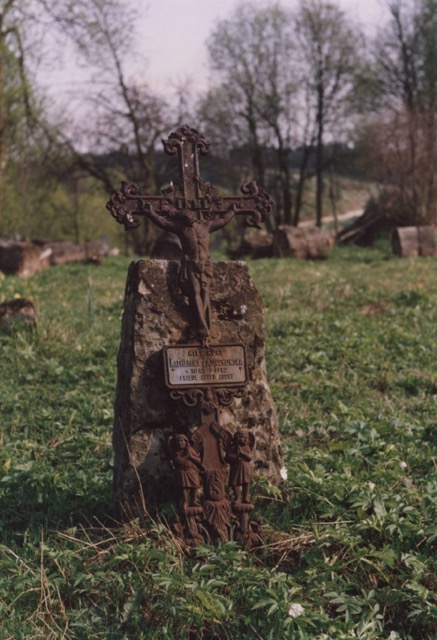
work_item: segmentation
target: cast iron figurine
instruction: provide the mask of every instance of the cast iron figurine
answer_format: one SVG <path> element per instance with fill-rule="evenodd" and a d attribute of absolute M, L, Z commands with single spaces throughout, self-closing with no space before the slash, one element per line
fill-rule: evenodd
<path fill-rule="evenodd" d="M 198 505 L 198 493 L 201 486 L 200 475 L 200 471 L 204 471 L 201 461 L 200 455 L 196 452 L 190 444 L 188 438 L 182 434 L 178 434 L 169 438 L 169 445 L 173 464 L 178 473 L 178 477 L 182 494 L 183 508 L 185 509 Z"/>
<path fill-rule="evenodd" d="M 250 499 L 251 466 L 252 456 L 252 452 L 254 444 L 254 437 L 252 433 L 248 431 L 237 431 L 233 438 L 228 453 L 227 451 L 226 459 L 230 464 L 229 484 L 234 491 L 235 503 L 242 503 L 251 504 Z"/>
<path fill-rule="evenodd" d="M 210 284 L 213 272 L 211 257 L 209 253 L 209 235 L 225 226 L 236 213 L 232 208 L 219 218 L 209 218 L 207 213 L 203 218 L 197 217 L 188 210 L 184 210 L 177 213 L 170 211 L 168 217 L 161 216 L 154 211 L 149 203 L 144 209 L 145 215 L 161 229 L 176 234 L 180 240 L 184 255 L 181 261 L 179 276 L 179 282 L 182 290 L 189 299 L 193 322 L 197 336 L 203 340 L 209 335 L 211 324 L 210 293 Z"/>

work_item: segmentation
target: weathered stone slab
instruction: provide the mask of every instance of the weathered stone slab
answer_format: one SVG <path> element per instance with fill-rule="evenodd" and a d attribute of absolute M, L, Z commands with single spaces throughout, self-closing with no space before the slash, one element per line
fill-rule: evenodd
<path fill-rule="evenodd" d="M 196 423 L 194 410 L 171 398 L 171 389 L 166 387 L 163 346 L 180 347 L 186 346 L 190 308 L 178 289 L 178 263 L 161 260 L 132 262 L 128 273 L 118 361 L 118 372 L 113 439 L 114 449 L 114 500 L 116 516 L 120 518 L 135 516 L 153 508 L 163 501 L 176 500 L 178 496 L 174 472 L 169 467 L 166 445 L 170 433 L 191 433 Z M 220 424 L 232 433 L 247 428 L 255 435 L 256 442 L 254 454 L 255 470 L 278 484 L 283 463 L 279 440 L 277 418 L 266 376 L 262 301 L 250 278 L 246 264 L 241 262 L 227 263 L 214 263 L 214 273 L 211 291 L 212 307 L 212 326 L 211 345 L 243 345 L 249 380 L 246 386 L 240 386 L 241 395 L 220 410 Z M 243 357 L 241 348 L 224 350 L 220 366 L 235 375 L 235 362 Z M 203 367 L 201 376 L 208 375 Z"/>

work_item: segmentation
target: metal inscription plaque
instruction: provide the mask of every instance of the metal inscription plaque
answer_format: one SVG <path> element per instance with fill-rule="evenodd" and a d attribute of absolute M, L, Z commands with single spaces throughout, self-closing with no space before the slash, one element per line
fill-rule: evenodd
<path fill-rule="evenodd" d="M 229 344 L 227 345 L 213 345 L 206 347 L 198 345 L 182 345 L 171 347 L 164 347 L 164 364 L 166 385 L 170 388 L 178 389 L 191 387 L 212 386 L 219 387 L 242 386 L 247 383 L 248 377 L 244 345 L 238 344 Z"/>

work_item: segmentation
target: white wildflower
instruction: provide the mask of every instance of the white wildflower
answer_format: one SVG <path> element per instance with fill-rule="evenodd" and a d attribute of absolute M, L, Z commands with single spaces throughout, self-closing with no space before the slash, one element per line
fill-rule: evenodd
<path fill-rule="evenodd" d="M 405 461 L 401 461 L 400 460 L 399 465 L 401 469 L 406 469 L 408 465 L 407 464 Z"/>
<path fill-rule="evenodd" d="M 304 613 L 304 609 L 302 605 L 298 603 L 292 603 L 289 608 L 288 614 L 291 618 L 295 618 L 303 614 Z"/>
<path fill-rule="evenodd" d="M 373 482 L 369 481 L 368 484 L 367 482 L 369 490 L 373 492 L 376 486 Z"/>
<path fill-rule="evenodd" d="M 246 314 L 248 308 L 247 305 L 243 305 L 245 304 L 241 305 L 240 309 L 240 313 L 241 315 L 245 315 L 245 312 Z"/>
<path fill-rule="evenodd" d="M 280 470 L 280 475 L 283 480 L 287 480 L 288 478 L 288 472 L 285 466 L 283 466 Z"/>

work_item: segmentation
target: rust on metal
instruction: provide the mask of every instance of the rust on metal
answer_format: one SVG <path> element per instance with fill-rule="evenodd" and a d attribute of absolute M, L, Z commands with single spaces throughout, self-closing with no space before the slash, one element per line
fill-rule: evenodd
<path fill-rule="evenodd" d="M 180 265 L 179 279 L 181 290 L 188 297 L 191 315 L 191 338 L 207 342 L 211 327 L 210 285 L 212 277 L 212 261 L 209 252 L 209 236 L 229 223 L 235 215 L 245 216 L 247 226 L 260 227 L 272 210 L 274 203 L 270 196 L 253 181 L 241 185 L 241 196 L 221 196 L 217 188 L 210 183 L 201 179 L 199 171 L 199 155 L 208 153 L 210 144 L 199 131 L 186 125 L 176 130 L 163 142 L 165 153 L 177 155 L 179 172 L 178 178 L 158 196 L 140 194 L 137 184 L 123 182 L 120 189 L 113 194 L 106 206 L 116 220 L 127 229 L 136 228 L 140 223 L 139 216 L 145 216 L 161 229 L 175 234 L 179 237 L 184 255 Z"/>
<path fill-rule="evenodd" d="M 259 523 L 249 517 L 254 507 L 250 498 L 252 454 L 255 444 L 254 435 L 242 425 L 235 425 L 232 433 L 220 424 L 220 409 L 231 404 L 237 396 L 242 398 L 249 376 L 244 344 L 210 344 L 210 335 L 212 322 L 210 292 L 213 267 L 209 249 L 209 235 L 224 227 L 237 215 L 245 216 L 247 225 L 259 227 L 273 209 L 273 199 L 253 181 L 241 185 L 241 196 L 221 196 L 217 188 L 200 178 L 199 155 L 208 153 L 210 144 L 200 132 L 188 126 L 182 126 L 163 141 L 165 153 L 177 155 L 179 172 L 174 182 L 157 196 L 140 195 L 138 185 L 123 182 L 120 189 L 114 193 L 106 206 L 116 220 L 128 230 L 140 225 L 139 216 L 145 216 L 161 229 L 175 234 L 179 237 L 184 255 L 180 262 L 179 283 L 182 294 L 188 298 L 190 310 L 189 336 L 184 344 L 167 345 L 163 348 L 164 382 L 173 401 L 181 401 L 186 408 L 198 413 L 189 433 L 174 433 L 167 440 L 168 453 L 180 490 L 180 505 L 176 527 L 177 534 L 189 545 L 233 539 L 239 541 L 248 549 L 259 543 L 263 534 Z"/>

